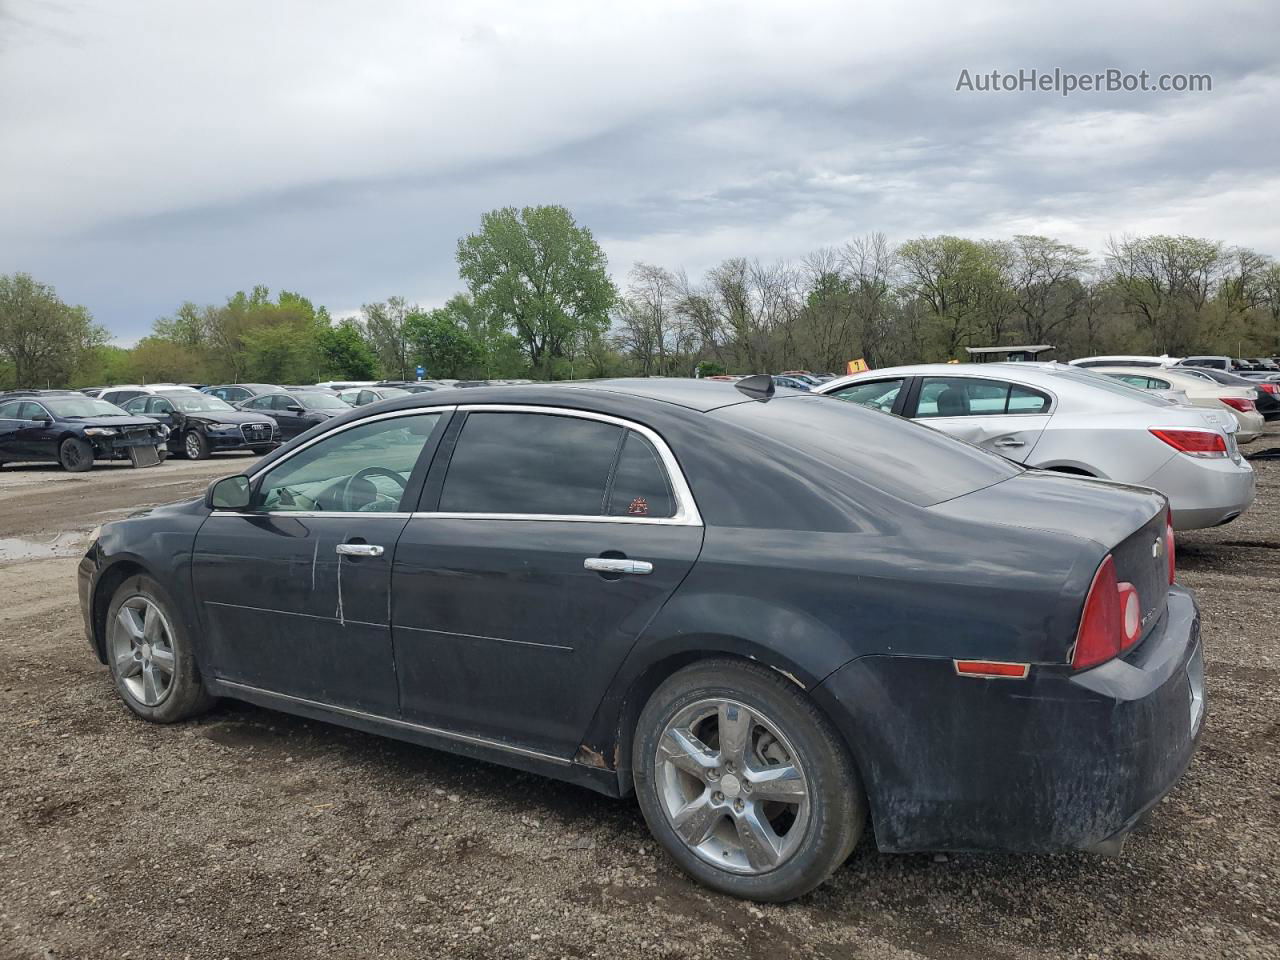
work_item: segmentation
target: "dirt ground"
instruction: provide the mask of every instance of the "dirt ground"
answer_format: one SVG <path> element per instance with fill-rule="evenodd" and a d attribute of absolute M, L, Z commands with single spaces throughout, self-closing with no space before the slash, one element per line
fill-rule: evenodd
<path fill-rule="evenodd" d="M 1202 747 L 1186 775 L 1117 859 L 1086 856 L 881 855 L 866 841 L 829 883 L 796 904 L 759 907 L 714 894 L 687 882 L 649 838 L 636 806 L 541 778 L 229 702 L 201 720 L 172 727 L 150 726 L 129 714 L 84 643 L 74 584 L 76 560 L 90 527 L 141 506 L 197 494 L 212 477 L 240 469 L 237 457 L 196 464 L 175 461 L 141 472 L 113 466 L 75 477 L 44 467 L 6 467 L 0 477 L 0 643 L 0 958 L 29 958 L 720 957 L 930 958 L 942 960 L 1079 957 L 1118 958 L 1280 957 L 1280 461 L 1256 463 L 1260 488 L 1254 509 L 1232 525 L 1179 538 L 1181 580 L 1198 592 L 1207 646 L 1209 710 Z"/>

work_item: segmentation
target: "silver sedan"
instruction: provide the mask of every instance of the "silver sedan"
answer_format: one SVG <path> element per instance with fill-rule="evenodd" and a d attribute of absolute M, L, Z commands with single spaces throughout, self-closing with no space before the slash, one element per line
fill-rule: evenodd
<path fill-rule="evenodd" d="M 1176 529 L 1194 529 L 1227 523 L 1243 513 L 1254 500 L 1255 478 L 1251 467 L 1238 451 L 1235 419 L 1227 413 L 1190 408 L 1062 364 L 926 364 L 871 371 L 837 379 L 817 387 L 815 391 L 916 420 L 1028 466 L 1146 486 L 1164 493 L 1170 500 Z"/>

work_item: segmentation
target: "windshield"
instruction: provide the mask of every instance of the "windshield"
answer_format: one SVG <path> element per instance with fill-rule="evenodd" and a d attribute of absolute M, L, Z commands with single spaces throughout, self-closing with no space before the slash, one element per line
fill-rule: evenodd
<path fill-rule="evenodd" d="M 385 399 L 402 396 L 406 396 L 411 395 L 409 391 L 404 389 L 391 387 L 386 387 L 382 388 L 377 388 L 374 392 Z"/>
<path fill-rule="evenodd" d="M 303 407 L 309 409 L 345 409 L 349 406 L 337 394 L 326 392 L 300 392 L 293 395 Z"/>
<path fill-rule="evenodd" d="M 184 413 L 233 411 L 233 406 L 214 396 L 202 394 L 185 394 L 164 394 L 165 398 L 171 402 L 173 406 Z"/>
<path fill-rule="evenodd" d="M 94 417 L 128 416 L 126 412 L 115 405 L 105 401 L 86 397 L 49 398 L 44 396 L 41 401 L 48 410 L 56 416 L 73 418 Z"/>

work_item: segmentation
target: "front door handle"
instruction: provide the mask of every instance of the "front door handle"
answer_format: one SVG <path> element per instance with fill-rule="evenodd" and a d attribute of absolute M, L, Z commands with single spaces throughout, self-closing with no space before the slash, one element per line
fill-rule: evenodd
<path fill-rule="evenodd" d="M 1025 442 L 1019 439 L 1013 438 L 1004 438 L 999 440 L 995 441 L 995 445 L 1000 447 L 1013 448 L 1025 446 Z"/>
<path fill-rule="evenodd" d="M 381 557 L 384 553 L 384 546 L 361 543 L 341 543 L 336 545 L 335 551 L 339 555 L 357 557 Z"/>
<path fill-rule="evenodd" d="M 647 561 L 613 558 L 593 557 L 584 559 L 584 569 L 602 573 L 646 575 L 653 573 L 653 564 Z"/>

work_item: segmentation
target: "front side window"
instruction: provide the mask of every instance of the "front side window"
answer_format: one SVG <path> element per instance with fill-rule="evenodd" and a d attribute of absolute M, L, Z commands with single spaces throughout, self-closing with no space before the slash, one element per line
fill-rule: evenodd
<path fill-rule="evenodd" d="M 832 395 L 840 399 L 885 412 L 891 412 L 895 401 L 902 388 L 904 380 L 900 378 L 856 383 L 833 392 Z"/>
<path fill-rule="evenodd" d="M 442 413 L 433 412 L 370 421 L 333 434 L 307 447 L 270 470 L 259 484 L 253 499 L 253 509 L 270 512 L 399 512 L 409 478 Z"/>
<path fill-rule="evenodd" d="M 147 412 L 151 414 L 166 415 L 173 412 L 173 406 L 167 399 L 160 397 L 153 397 L 148 401 Z"/>
<path fill-rule="evenodd" d="M 621 426 L 578 417 L 549 414 L 508 412 L 471 412 L 460 434 L 444 482 L 439 508 L 443 512 L 501 514 L 599 516 L 605 512 L 606 491 L 624 432 Z"/>
<path fill-rule="evenodd" d="M 21 404 L 19 416 L 23 419 L 32 420 L 51 419 L 46 410 L 38 403 L 28 401 Z"/>
<path fill-rule="evenodd" d="M 145 397 L 137 397 L 124 404 L 123 408 L 128 414 L 139 415 L 145 413 L 145 408 L 149 398 Z"/>

